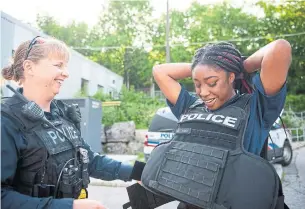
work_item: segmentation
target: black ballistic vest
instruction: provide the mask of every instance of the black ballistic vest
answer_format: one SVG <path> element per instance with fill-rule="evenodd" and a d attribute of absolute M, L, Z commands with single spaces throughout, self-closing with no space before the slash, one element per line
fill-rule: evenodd
<path fill-rule="evenodd" d="M 218 110 L 211 112 L 204 108 L 202 100 L 198 100 L 181 116 L 173 139 L 169 142 L 158 145 L 153 151 L 144 169 L 141 180 L 145 188 L 156 194 L 167 196 L 197 207 L 207 209 L 274 209 L 277 201 L 279 185 L 277 174 L 273 166 L 260 157 L 245 151 L 243 147 L 243 141 L 250 110 L 249 100 L 251 95 L 241 95 L 234 98 L 225 106 Z"/>
<path fill-rule="evenodd" d="M 82 154 L 80 150 L 83 145 L 81 138 L 80 131 L 76 128 L 74 124 L 65 114 L 65 104 L 59 101 L 54 100 L 55 104 L 61 104 L 58 106 L 59 114 L 58 119 L 51 121 L 53 125 L 63 133 L 65 137 L 50 125 L 40 121 L 33 121 L 28 118 L 21 112 L 21 108 L 25 103 L 15 96 L 2 100 L 1 105 L 1 113 L 5 116 L 13 120 L 20 131 L 23 137 L 26 142 L 26 146 L 20 150 L 20 156 L 16 173 L 13 184 L 16 191 L 29 196 L 42 196 L 35 193 L 35 185 L 47 185 L 52 186 L 52 193 L 56 189 L 58 191 L 55 196 L 59 198 L 66 197 L 77 198 L 82 188 L 86 188 L 89 183 L 89 177 L 87 169 L 84 169 L 84 164 L 81 158 Z M 55 195 L 51 193 L 46 196 L 52 196 Z"/>

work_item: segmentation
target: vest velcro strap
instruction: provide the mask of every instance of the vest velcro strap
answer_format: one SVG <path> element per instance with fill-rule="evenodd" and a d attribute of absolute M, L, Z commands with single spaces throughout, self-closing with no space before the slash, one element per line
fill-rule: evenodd
<path fill-rule="evenodd" d="M 173 199 L 160 196 L 156 195 L 151 192 L 147 190 L 142 186 L 140 184 L 136 183 L 126 188 L 129 198 L 130 202 L 125 203 L 123 206 L 124 209 L 126 209 L 130 207 L 132 209 L 153 209 L 170 202 L 174 200 Z"/>
<path fill-rule="evenodd" d="M 132 206 L 131 205 L 131 204 L 132 203 L 128 202 L 123 205 L 123 209 L 127 209 Z"/>
<path fill-rule="evenodd" d="M 232 135 L 217 132 L 211 131 L 202 130 L 187 128 L 178 128 L 176 134 L 179 135 L 188 135 L 192 136 L 191 140 L 188 141 L 196 143 L 198 140 L 200 140 L 201 143 L 210 144 L 211 146 L 215 145 L 219 147 L 225 148 L 231 150 L 235 148 L 236 147 L 237 137 Z M 194 137 L 198 137 L 201 139 L 198 139 L 194 138 Z"/>
<path fill-rule="evenodd" d="M 211 138 L 215 139 L 215 135 L 216 135 L 220 138 L 226 139 L 227 141 L 236 142 L 236 141 L 238 138 L 237 136 L 226 134 L 223 133 L 210 131 L 202 130 L 187 128 L 178 128 L 176 132 L 176 134 L 182 134 L 194 136 L 209 138 Z"/>

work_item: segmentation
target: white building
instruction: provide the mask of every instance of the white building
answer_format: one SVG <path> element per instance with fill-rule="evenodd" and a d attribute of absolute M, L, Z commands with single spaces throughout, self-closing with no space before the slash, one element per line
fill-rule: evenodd
<path fill-rule="evenodd" d="M 71 57 L 68 65 L 69 77 L 64 83 L 60 93 L 56 98 L 70 98 L 75 96 L 81 89 L 81 88 L 86 86 L 87 92 L 90 95 L 94 95 L 100 88 L 105 93 L 113 95 L 115 93 L 120 92 L 123 82 L 123 77 L 96 63 L 88 59 L 79 53 L 71 49 Z M 1 69 L 5 66 L 7 66 L 13 53 L 21 42 L 31 39 L 38 35 L 47 37 L 47 35 L 20 21 L 5 13 L 0 10 L 1 14 L 1 52 L 0 57 L 1 65 Z M 11 96 L 12 92 L 4 86 L 8 83 L 15 87 L 17 84 L 11 81 L 6 81 L 1 78 L 1 96 Z"/>

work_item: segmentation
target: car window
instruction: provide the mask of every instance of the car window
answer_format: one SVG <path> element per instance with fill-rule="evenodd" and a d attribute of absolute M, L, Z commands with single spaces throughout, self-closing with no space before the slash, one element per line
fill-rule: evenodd
<path fill-rule="evenodd" d="M 281 127 L 281 125 L 277 123 L 274 123 L 272 127 L 271 126 L 271 130 L 274 130 L 282 128 Z"/>
<path fill-rule="evenodd" d="M 177 127 L 177 122 L 175 117 L 173 116 L 171 118 L 170 114 L 173 115 L 170 111 L 161 115 L 157 114 L 154 115 L 148 129 L 149 132 L 173 132 Z M 173 119 L 175 120 L 172 120 Z"/>

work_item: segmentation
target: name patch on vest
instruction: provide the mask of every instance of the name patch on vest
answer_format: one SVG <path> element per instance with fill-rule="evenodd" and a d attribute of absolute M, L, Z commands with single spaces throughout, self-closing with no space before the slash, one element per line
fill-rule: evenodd
<path fill-rule="evenodd" d="M 240 119 L 237 117 L 225 116 L 225 115 L 209 113 L 192 113 L 190 114 L 186 114 L 182 115 L 179 121 L 179 123 L 182 123 L 190 121 L 199 121 L 217 124 L 221 126 L 228 127 L 228 128 L 237 129 L 240 123 Z"/>
<path fill-rule="evenodd" d="M 69 124 L 65 124 L 61 126 L 56 127 L 60 130 L 60 132 L 54 128 L 50 128 L 36 131 L 36 132 L 39 137 L 44 143 L 46 147 L 51 154 L 54 154 L 59 153 L 66 150 L 73 149 L 73 145 L 75 147 L 82 145 L 80 138 L 78 130 L 73 126 Z"/>

